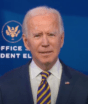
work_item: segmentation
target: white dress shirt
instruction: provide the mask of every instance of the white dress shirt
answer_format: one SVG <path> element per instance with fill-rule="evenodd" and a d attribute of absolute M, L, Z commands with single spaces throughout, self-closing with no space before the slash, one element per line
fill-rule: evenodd
<path fill-rule="evenodd" d="M 51 74 L 47 79 L 47 81 L 50 87 L 51 93 L 51 104 L 55 104 L 56 102 L 57 97 L 59 90 L 60 83 L 62 72 L 62 66 L 59 60 L 60 59 L 58 59 L 54 66 L 49 70 L 51 73 Z M 31 85 L 32 92 L 33 96 L 34 104 L 36 104 L 37 97 L 37 93 L 38 87 L 40 83 L 42 78 L 40 73 L 43 71 L 43 70 L 38 67 L 33 60 L 32 61 L 29 66 L 29 73 Z"/>

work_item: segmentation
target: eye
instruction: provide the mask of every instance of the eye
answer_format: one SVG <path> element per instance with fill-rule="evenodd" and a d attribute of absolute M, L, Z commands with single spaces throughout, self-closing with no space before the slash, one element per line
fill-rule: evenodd
<path fill-rule="evenodd" d="M 55 36 L 55 34 L 50 33 L 49 36 Z"/>
<path fill-rule="evenodd" d="M 36 38 L 38 38 L 42 36 L 42 33 L 35 33 L 34 36 Z"/>
<path fill-rule="evenodd" d="M 40 34 L 36 34 L 36 35 L 33 36 L 35 37 L 40 37 L 41 35 Z"/>

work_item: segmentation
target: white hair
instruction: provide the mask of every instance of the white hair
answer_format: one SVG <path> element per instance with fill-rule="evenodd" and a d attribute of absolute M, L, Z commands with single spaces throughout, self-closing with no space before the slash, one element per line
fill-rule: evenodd
<path fill-rule="evenodd" d="M 23 35 L 24 33 L 27 37 L 28 32 L 27 34 L 28 30 L 27 29 L 27 23 L 29 19 L 35 16 L 39 15 L 43 15 L 51 13 L 56 14 L 58 17 L 59 22 L 60 26 L 60 35 L 63 31 L 64 33 L 64 28 L 62 18 L 59 12 L 60 11 L 55 10 L 57 9 L 50 8 L 46 6 L 39 6 L 41 7 L 37 7 L 32 9 L 27 12 L 24 18 L 22 27 Z M 30 30 L 29 29 L 29 31 L 30 31 Z"/>

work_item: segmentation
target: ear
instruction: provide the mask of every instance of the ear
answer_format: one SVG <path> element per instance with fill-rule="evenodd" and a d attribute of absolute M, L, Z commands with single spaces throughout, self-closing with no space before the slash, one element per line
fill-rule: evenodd
<path fill-rule="evenodd" d="M 24 45 L 26 48 L 26 49 L 30 50 L 30 48 L 28 44 L 28 40 L 26 36 L 25 35 L 24 33 L 22 36 L 24 44 Z"/>
<path fill-rule="evenodd" d="M 64 41 L 64 31 L 61 35 L 61 49 L 63 47 Z"/>

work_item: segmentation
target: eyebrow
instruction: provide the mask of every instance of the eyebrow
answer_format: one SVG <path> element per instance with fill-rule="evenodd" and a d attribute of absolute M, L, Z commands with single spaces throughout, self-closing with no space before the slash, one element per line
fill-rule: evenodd
<path fill-rule="evenodd" d="M 53 32 L 48 32 L 45 34 L 57 34 L 57 31 Z"/>
<path fill-rule="evenodd" d="M 53 31 L 55 32 L 46 32 L 46 34 L 57 34 L 57 31 Z M 43 32 L 36 32 L 38 33 L 33 33 L 33 35 L 43 34 Z"/>
<path fill-rule="evenodd" d="M 43 34 L 43 32 L 39 32 L 37 33 L 33 33 L 33 35 Z"/>

